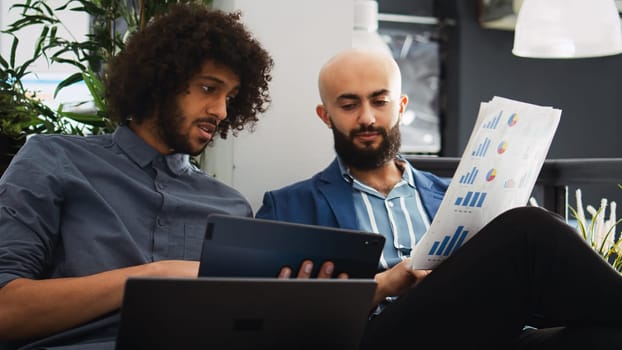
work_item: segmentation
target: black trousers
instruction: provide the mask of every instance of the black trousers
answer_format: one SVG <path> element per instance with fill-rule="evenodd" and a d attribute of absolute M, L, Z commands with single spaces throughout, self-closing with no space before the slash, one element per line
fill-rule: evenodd
<path fill-rule="evenodd" d="M 380 349 L 394 347 L 421 349 L 594 349 L 600 346 L 604 349 L 622 349 L 622 277 L 587 245 L 574 228 L 570 227 L 557 215 L 540 208 L 524 207 L 510 210 L 494 219 L 456 253 L 441 264 L 419 284 L 392 304 L 369 322 L 361 344 L 361 349 Z M 523 332 L 523 327 L 535 321 L 549 328 Z"/>

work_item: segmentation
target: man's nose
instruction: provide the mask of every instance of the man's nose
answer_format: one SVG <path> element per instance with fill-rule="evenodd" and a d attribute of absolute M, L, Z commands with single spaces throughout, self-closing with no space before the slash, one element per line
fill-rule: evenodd
<path fill-rule="evenodd" d="M 376 120 L 375 119 L 374 111 L 373 110 L 369 104 L 363 104 L 358 118 L 358 122 L 363 125 L 369 125 L 374 124 Z"/>
<path fill-rule="evenodd" d="M 224 120 L 227 116 L 227 112 L 228 100 L 227 96 L 222 96 L 224 97 L 219 97 L 215 102 L 209 105 L 208 104 L 207 113 L 215 116 L 220 120 Z"/>

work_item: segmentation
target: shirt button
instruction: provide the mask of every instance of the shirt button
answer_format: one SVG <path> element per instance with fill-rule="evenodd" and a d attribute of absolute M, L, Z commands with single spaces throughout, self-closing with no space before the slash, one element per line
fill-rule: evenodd
<path fill-rule="evenodd" d="M 159 190 L 163 190 L 165 188 L 164 184 L 160 183 L 157 183 L 156 186 Z"/>
<path fill-rule="evenodd" d="M 388 202 L 388 206 L 391 208 L 393 208 L 394 205 L 393 202 Z"/>

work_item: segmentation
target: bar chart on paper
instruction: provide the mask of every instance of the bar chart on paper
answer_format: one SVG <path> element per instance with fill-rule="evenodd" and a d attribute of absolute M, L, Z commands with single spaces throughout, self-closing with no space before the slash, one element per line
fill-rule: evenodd
<path fill-rule="evenodd" d="M 463 196 L 458 197 L 453 204 L 457 206 L 470 207 L 474 207 L 481 208 L 483 204 L 487 194 L 486 192 L 479 192 L 469 191 Z"/>
<path fill-rule="evenodd" d="M 485 129 L 496 129 L 499 124 L 503 111 L 500 111 L 499 114 L 487 122 L 482 126 Z"/>
<path fill-rule="evenodd" d="M 472 156 L 477 157 L 485 157 L 486 154 L 489 147 L 491 143 L 490 139 L 486 137 L 481 143 L 477 145 L 476 149 L 472 152 Z"/>
<path fill-rule="evenodd" d="M 461 176 L 459 182 L 462 184 L 473 184 L 479 171 L 477 167 L 473 167 L 471 171 L 468 172 Z"/>
<path fill-rule="evenodd" d="M 447 235 L 440 241 L 434 241 L 430 250 L 428 253 L 429 256 L 448 256 L 455 251 L 461 247 L 465 240 L 468 234 L 468 231 L 464 230 L 464 226 L 458 226 L 456 230 L 452 236 Z"/>

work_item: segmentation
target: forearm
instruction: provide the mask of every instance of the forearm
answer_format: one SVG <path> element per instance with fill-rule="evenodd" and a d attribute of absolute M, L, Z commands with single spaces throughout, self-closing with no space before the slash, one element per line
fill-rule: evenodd
<path fill-rule="evenodd" d="M 119 308 L 122 302 L 124 286 L 128 276 L 192 276 L 194 271 L 193 264 L 188 271 L 170 269 L 171 265 L 154 263 L 109 271 L 83 277 L 50 279 L 44 280 L 16 279 L 0 289 L 0 339 L 6 340 L 13 339 L 40 337 L 71 328 L 91 320 Z M 183 264 L 191 264 L 195 262 L 182 262 L 174 266 L 178 268 Z"/>

